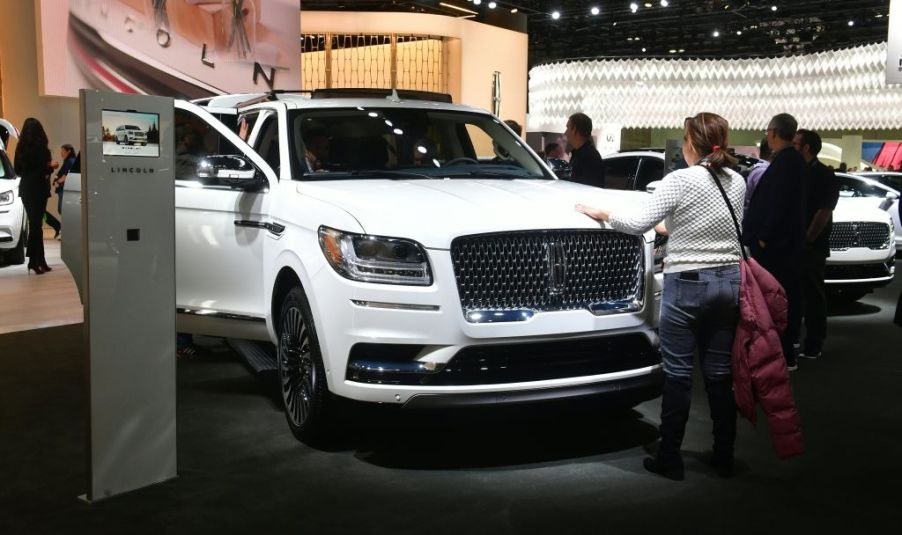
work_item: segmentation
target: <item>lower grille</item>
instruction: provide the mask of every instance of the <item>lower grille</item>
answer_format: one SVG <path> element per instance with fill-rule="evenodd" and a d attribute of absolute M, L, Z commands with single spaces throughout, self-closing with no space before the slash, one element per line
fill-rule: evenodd
<path fill-rule="evenodd" d="M 604 374 L 652 366 L 660 363 L 660 354 L 642 333 L 582 339 L 527 343 L 473 346 L 461 349 L 446 365 L 435 370 L 427 370 L 414 360 L 408 360 L 402 365 L 396 358 L 377 366 L 367 363 L 364 370 L 363 362 L 352 358 L 348 366 L 348 380 L 371 383 L 434 386 L 459 386 L 527 382 Z M 423 346 L 414 346 L 407 352 L 408 358 L 419 351 Z M 396 346 L 388 349 L 401 349 Z"/>
<path fill-rule="evenodd" d="M 846 265 L 829 265 L 825 267 L 825 280 L 844 280 L 867 279 L 889 277 L 891 273 L 888 263 L 880 263 L 878 264 Z"/>
<path fill-rule="evenodd" d="M 829 239 L 830 249 L 835 250 L 845 250 L 858 247 L 867 248 L 875 250 L 884 249 L 889 247 L 891 229 L 887 224 L 871 222 L 841 222 L 833 224 Z"/>

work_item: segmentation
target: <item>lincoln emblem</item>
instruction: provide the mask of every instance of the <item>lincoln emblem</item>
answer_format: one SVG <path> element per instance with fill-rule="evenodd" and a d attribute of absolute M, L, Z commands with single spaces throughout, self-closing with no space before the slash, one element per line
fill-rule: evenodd
<path fill-rule="evenodd" d="M 557 295 L 563 293 L 566 287 L 566 256 L 563 244 L 555 242 L 550 242 L 546 244 L 546 256 L 548 268 L 549 283 L 548 284 L 548 291 L 550 295 Z"/>

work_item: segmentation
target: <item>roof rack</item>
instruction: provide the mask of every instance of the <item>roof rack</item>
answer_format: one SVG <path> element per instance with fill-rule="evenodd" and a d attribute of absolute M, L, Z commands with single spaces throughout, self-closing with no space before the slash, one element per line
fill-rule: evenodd
<path fill-rule="evenodd" d="M 380 88 L 328 88 L 313 90 L 310 97 L 314 99 L 333 98 L 388 98 L 395 97 L 405 100 L 423 100 L 440 102 L 445 103 L 452 103 L 452 98 L 450 94 L 426 91 L 401 89 L 399 90 Z"/>
<path fill-rule="evenodd" d="M 240 102 L 235 106 L 239 108 L 263 102 L 268 102 L 278 100 L 278 96 L 282 94 L 293 94 L 314 93 L 310 90 L 290 89 L 276 89 L 256 96 L 248 100 Z"/>

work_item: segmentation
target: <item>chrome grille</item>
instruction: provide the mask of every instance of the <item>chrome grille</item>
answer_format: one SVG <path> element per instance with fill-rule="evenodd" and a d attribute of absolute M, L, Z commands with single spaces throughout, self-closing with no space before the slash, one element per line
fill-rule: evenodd
<path fill-rule="evenodd" d="M 866 222 L 842 222 L 833 224 L 829 240 L 831 250 L 846 250 L 850 248 L 864 247 L 876 250 L 888 248 L 890 240 L 890 227 L 884 223 Z"/>
<path fill-rule="evenodd" d="M 452 243 L 451 252 L 462 308 L 465 314 L 472 310 L 505 310 L 528 309 L 539 311 L 571 310 L 589 308 L 593 305 L 641 298 L 644 269 L 644 243 L 642 238 L 610 230 L 562 230 L 558 231 L 528 231 L 458 237 Z"/>

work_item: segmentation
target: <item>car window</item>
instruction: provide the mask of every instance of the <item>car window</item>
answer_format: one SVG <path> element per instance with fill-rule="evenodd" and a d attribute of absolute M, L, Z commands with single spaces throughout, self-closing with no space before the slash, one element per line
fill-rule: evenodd
<path fill-rule="evenodd" d="M 261 126 L 260 131 L 255 141 L 254 147 L 257 151 L 278 175 L 280 167 L 280 145 L 277 114 L 269 114 L 264 120 Z"/>
<path fill-rule="evenodd" d="M 0 179 L 10 179 L 15 178 L 15 175 L 13 167 L 5 151 L 0 150 Z"/>
<path fill-rule="evenodd" d="M 490 115 L 462 111 L 409 108 L 356 108 L 322 109 L 293 111 L 289 117 L 289 144 L 304 173 L 302 179 L 339 179 L 351 176 L 358 179 L 391 177 L 412 178 L 481 178 L 554 179 L 527 149 L 522 139 L 511 134 L 502 123 Z"/>
<path fill-rule="evenodd" d="M 638 191 L 644 191 L 650 182 L 655 181 L 662 180 L 664 176 L 664 164 L 662 159 L 653 157 L 642 157 L 638 172 L 636 176 L 634 189 Z"/>
<path fill-rule="evenodd" d="M 605 170 L 605 188 L 612 189 L 628 190 L 632 188 L 633 182 L 636 176 L 640 157 L 636 156 L 624 156 L 626 157 L 607 158 L 603 159 L 603 163 Z"/>
<path fill-rule="evenodd" d="M 839 193 L 840 197 L 885 197 L 887 191 L 877 186 L 868 183 L 862 180 L 845 176 L 836 176 L 839 189 Z"/>
<path fill-rule="evenodd" d="M 189 111 L 176 108 L 174 117 L 175 127 L 174 141 L 175 145 L 175 180 L 199 181 L 206 185 L 217 185 L 215 179 L 199 179 L 197 173 L 197 164 L 207 156 L 220 155 L 244 155 L 241 151 L 204 120 Z"/>
<path fill-rule="evenodd" d="M 877 180 L 881 183 L 894 189 L 898 192 L 902 192 L 902 176 L 898 175 L 894 175 L 884 174 L 886 175 L 870 176 Z"/>

